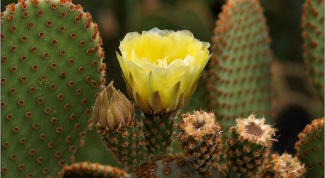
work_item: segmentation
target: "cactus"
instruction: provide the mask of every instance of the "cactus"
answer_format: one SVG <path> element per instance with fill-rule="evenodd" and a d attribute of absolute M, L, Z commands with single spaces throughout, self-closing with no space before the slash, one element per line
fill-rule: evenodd
<path fill-rule="evenodd" d="M 270 69 L 271 53 L 269 45 L 270 40 L 268 36 L 263 10 L 260 6 L 258 0 L 228 0 L 219 16 L 219 20 L 216 23 L 216 28 L 214 29 L 213 44 L 211 48 L 213 52 L 213 56 L 210 62 L 209 78 L 210 106 L 216 112 L 216 116 L 220 121 L 223 128 L 226 129 L 235 124 L 235 118 L 242 117 L 251 113 L 264 114 L 268 117 L 270 108 Z"/>
<path fill-rule="evenodd" d="M 307 168 L 306 177 L 315 177 L 321 178 L 319 177 L 324 177 L 324 122 L 324 118 L 320 118 L 322 119 L 317 119 L 313 120 L 311 124 L 307 125 L 303 131 L 298 135 L 299 139 L 296 143 L 295 147 L 297 151 L 297 155 L 301 162 L 305 164 Z"/>
<path fill-rule="evenodd" d="M 1 13 L 1 76 L 1 105 L 2 131 L 1 135 L 2 145 L 2 160 L 1 164 L 3 177 L 55 177 L 63 173 L 58 173 L 69 161 L 73 161 L 73 155 L 86 133 L 88 121 L 92 116 L 92 106 L 101 87 L 101 83 L 105 81 L 102 76 L 105 67 L 102 63 L 103 51 L 100 46 L 101 42 L 96 24 L 93 23 L 90 14 L 83 12 L 81 5 L 75 5 L 67 0 L 46 0 L 41 1 L 35 0 L 25 1 L 21 0 L 16 4 L 11 4 L 6 7 L 6 11 Z"/>
<path fill-rule="evenodd" d="M 186 157 L 190 160 L 190 165 L 196 172 L 200 174 L 204 174 L 210 170 L 208 169 L 212 166 L 213 162 L 218 161 L 221 151 L 222 146 L 221 137 L 221 129 L 220 125 L 215 120 L 214 113 L 209 113 L 202 111 L 197 111 L 192 114 L 189 113 L 183 114 L 183 120 L 178 126 L 180 131 L 178 137 L 182 144 L 183 149 L 186 153 Z"/>
<path fill-rule="evenodd" d="M 79 162 L 81 163 L 73 163 L 70 165 L 66 165 L 64 168 L 64 173 L 63 178 L 84 178 L 93 177 L 110 178 L 114 178 L 118 177 L 120 178 L 129 177 L 129 176 L 125 171 L 118 168 L 107 165 L 101 165 L 97 163 L 83 162 Z"/>
<path fill-rule="evenodd" d="M 324 0 L 306 0 L 303 6 L 302 24 L 304 41 L 304 46 L 303 44 L 304 51 L 304 55 L 308 68 L 308 72 L 311 78 L 311 81 L 314 86 L 317 98 L 321 101 L 322 105 L 324 102 L 324 40 L 323 42 L 324 36 Z"/>
<path fill-rule="evenodd" d="M 264 124 L 265 119 L 255 119 L 254 115 L 250 115 L 247 119 L 237 119 L 237 126 L 231 127 L 230 130 L 231 134 L 231 138 L 227 138 L 227 147 L 225 156 L 227 160 L 227 171 L 230 177 L 257 177 L 257 171 L 262 167 L 264 160 L 268 155 L 270 151 L 270 148 L 274 140 L 273 141 L 272 137 L 275 133 L 275 129 L 268 125 Z"/>
<path fill-rule="evenodd" d="M 96 122 L 97 130 L 106 146 L 121 163 L 125 164 L 129 168 L 133 168 L 146 161 L 146 151 L 144 143 L 144 138 L 141 125 L 139 125 L 138 121 L 134 119 L 135 113 L 134 108 L 130 101 L 119 91 L 116 90 L 113 85 L 112 81 L 99 95 L 96 101 L 94 108 L 94 121 Z"/>

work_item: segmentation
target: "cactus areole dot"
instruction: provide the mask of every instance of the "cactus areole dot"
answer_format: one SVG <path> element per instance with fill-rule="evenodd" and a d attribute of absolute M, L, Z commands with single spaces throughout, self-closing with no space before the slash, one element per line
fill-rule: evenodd
<path fill-rule="evenodd" d="M 143 31 L 142 34 L 135 32 L 128 33 L 121 42 L 119 47 L 121 55 L 117 53 L 117 57 L 120 64 L 127 87 L 128 93 L 140 109 L 146 113 L 167 113 L 175 111 L 182 107 L 185 101 L 192 95 L 195 90 L 200 74 L 204 68 L 210 57 L 208 49 L 210 44 L 206 42 L 202 42 L 194 38 L 192 33 L 186 30 L 181 31 L 161 30 L 156 27 L 149 31 Z"/>

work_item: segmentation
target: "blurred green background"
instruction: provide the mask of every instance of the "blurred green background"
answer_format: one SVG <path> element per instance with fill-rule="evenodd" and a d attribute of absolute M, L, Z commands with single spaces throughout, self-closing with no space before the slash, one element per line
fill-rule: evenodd
<path fill-rule="evenodd" d="M 149 30 L 153 28 L 180 30 L 186 29 L 191 31 L 195 37 L 203 41 L 211 42 L 214 26 L 225 0 L 92 0 L 74 0 L 73 3 L 80 4 L 84 7 L 84 11 L 90 12 L 95 22 L 98 23 L 100 33 L 103 40 L 103 47 L 105 51 L 105 60 L 107 67 L 106 71 L 107 75 L 107 82 L 114 80 L 115 87 L 125 93 L 125 87 L 115 53 L 118 49 L 119 43 L 127 32 Z M 276 73 L 274 77 L 274 88 L 276 92 L 274 102 L 278 103 L 274 109 L 272 119 L 278 129 L 279 142 L 275 144 L 274 150 L 280 153 L 286 151 L 290 153 L 294 153 L 293 145 L 297 139 L 297 135 L 304 127 L 308 123 L 321 111 L 315 109 L 318 103 L 314 100 L 310 91 L 310 87 L 304 74 L 305 72 L 304 62 L 302 54 L 302 45 L 303 41 L 300 28 L 303 0 L 261 0 L 269 29 L 270 36 L 272 40 L 271 47 L 274 54 L 275 65 L 272 70 Z M 79 148 L 76 154 L 76 161 L 82 161 L 99 162 L 103 164 L 110 164 L 122 167 L 111 156 L 104 146 L 96 132 L 95 127 L 88 132 L 83 148 Z M 6 5 L 12 2 L 12 0 L 1 0 L 1 10 L 4 11 Z M 294 98 L 286 97 L 288 93 L 295 93 Z M 204 86 L 204 80 L 201 80 L 202 85 L 198 86 Z"/>

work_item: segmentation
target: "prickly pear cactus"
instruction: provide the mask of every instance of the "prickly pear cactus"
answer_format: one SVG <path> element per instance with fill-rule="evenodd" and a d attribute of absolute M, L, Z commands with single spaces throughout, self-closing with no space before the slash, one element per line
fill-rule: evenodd
<path fill-rule="evenodd" d="M 303 6 L 302 25 L 304 41 L 304 46 L 303 44 L 304 52 L 304 56 L 309 70 L 308 71 L 318 99 L 324 104 L 324 39 L 324 0 L 307 0 Z"/>
<path fill-rule="evenodd" d="M 268 32 L 263 14 L 263 10 L 260 5 L 258 0 L 228 0 L 221 13 L 214 29 L 213 44 L 211 48 L 213 55 L 210 65 L 209 91 L 212 91 L 210 97 L 210 106 L 216 112 L 216 116 L 221 124 L 223 128 L 227 130 L 230 126 L 235 125 L 235 119 L 239 117 L 243 117 L 252 113 L 260 114 L 263 113 L 267 117 L 270 107 L 270 68 L 271 54 L 269 42 Z"/>
<path fill-rule="evenodd" d="M 219 157 L 221 153 L 222 146 L 221 135 L 221 128 L 219 123 L 215 121 L 215 117 L 213 113 L 208 113 L 204 111 L 196 111 L 192 114 L 188 113 L 182 115 L 183 121 L 178 125 L 179 130 L 178 139 L 181 141 L 183 150 L 186 152 L 186 156 L 190 161 L 190 166 L 194 169 L 196 173 L 203 175 L 208 172 L 213 163 L 214 162 L 218 161 Z"/>
<path fill-rule="evenodd" d="M 95 101 L 97 93 L 101 90 L 101 85 L 104 81 L 103 72 L 105 67 L 102 63 L 103 52 L 100 46 L 101 42 L 98 32 L 97 25 L 93 23 L 90 14 L 83 12 L 81 6 L 72 4 L 70 0 L 21 0 L 16 4 L 9 4 L 5 11 L 1 13 L 1 96 L 1 122 L 2 126 L 1 137 L 1 154 L 2 158 L 1 165 L 1 171 L 2 177 L 56 177 L 60 171 L 69 161 L 73 161 L 73 155 L 86 133 L 88 120 L 92 118 L 92 106 Z"/>
<path fill-rule="evenodd" d="M 264 124 L 265 120 L 264 118 L 258 119 L 253 115 L 251 115 L 246 119 L 237 119 L 237 126 L 230 127 L 231 137 L 227 139 L 227 148 L 225 154 L 227 161 L 227 171 L 230 177 L 240 177 L 245 178 L 254 177 L 258 176 L 257 171 L 262 168 L 264 160 L 267 156 L 270 151 L 270 148 L 274 140 L 272 137 L 275 133 L 275 129 L 268 125 Z"/>
<path fill-rule="evenodd" d="M 299 139 L 296 143 L 295 147 L 297 151 L 297 155 L 303 164 L 304 163 L 307 168 L 306 175 L 306 177 L 310 177 L 319 178 L 324 177 L 324 118 L 320 118 L 322 119 L 317 119 L 313 120 L 311 124 L 307 125 L 303 131 L 298 135 Z"/>

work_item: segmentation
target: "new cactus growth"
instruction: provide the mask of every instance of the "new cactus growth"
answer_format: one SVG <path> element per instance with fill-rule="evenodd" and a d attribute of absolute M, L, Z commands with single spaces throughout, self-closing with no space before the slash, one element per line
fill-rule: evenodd
<path fill-rule="evenodd" d="M 297 155 L 303 164 L 304 163 L 307 168 L 306 175 L 306 177 L 313 177 L 317 178 L 324 177 L 324 118 L 319 118 L 321 119 L 317 119 L 313 120 L 311 124 L 307 125 L 303 131 L 298 135 L 299 139 L 296 143 L 295 147 L 297 151 Z"/>
<path fill-rule="evenodd" d="M 32 0 L 28 1 L 20 0 L 19 3 L 6 6 L 6 10 L 1 13 L 1 102 L 1 123 L 2 127 L 1 138 L 2 147 L 1 152 L 2 160 L 1 165 L 2 177 L 56 177 L 67 163 L 74 160 L 73 155 L 86 133 L 88 125 L 87 121 L 92 118 L 92 106 L 104 80 L 103 75 L 104 67 L 102 63 L 103 51 L 101 47 L 101 39 L 98 33 L 97 25 L 93 23 L 89 13 L 85 13 L 80 5 L 75 5 L 67 0 Z"/>
<path fill-rule="evenodd" d="M 302 25 L 303 30 L 304 46 L 303 44 L 304 51 L 304 55 L 308 68 L 308 72 L 311 78 L 311 81 L 314 87 L 316 96 L 320 100 L 323 105 L 324 101 L 324 39 L 324 0 L 306 0 L 303 6 Z"/>
<path fill-rule="evenodd" d="M 97 132 L 101 135 L 102 139 L 107 147 L 120 162 L 131 168 L 136 166 L 146 161 L 146 152 L 144 152 L 144 139 L 141 128 L 137 121 L 135 119 L 135 111 L 132 103 L 119 91 L 115 89 L 112 81 L 99 95 L 95 103 L 94 108 L 94 120 L 97 127 Z"/>
<path fill-rule="evenodd" d="M 263 10 L 259 4 L 258 0 L 228 0 L 219 16 L 219 20 L 216 23 L 216 28 L 214 29 L 213 44 L 211 48 L 213 52 L 212 60 L 210 62 L 210 76 L 209 81 L 210 101 L 210 107 L 216 112 L 216 116 L 225 130 L 235 124 L 235 118 L 243 117 L 252 113 L 262 113 L 268 116 L 270 108 L 270 69 L 271 53 L 269 45 L 270 40 L 268 36 L 268 32 L 263 14 Z"/>
<path fill-rule="evenodd" d="M 197 111 L 192 114 L 189 113 L 183 114 L 183 121 L 178 125 L 179 133 L 178 138 L 182 143 L 182 147 L 186 153 L 186 158 L 190 159 L 190 166 L 198 173 L 203 174 L 209 172 L 209 168 L 212 166 L 213 162 L 218 161 L 221 151 L 222 147 L 221 134 L 221 128 L 219 124 L 215 121 L 215 117 L 213 113 L 208 113 L 204 111 Z"/>
<path fill-rule="evenodd" d="M 231 134 L 231 138 L 227 139 L 227 147 L 225 156 L 227 160 L 227 171 L 230 177 L 257 177 L 257 171 L 261 168 L 263 164 L 264 158 L 266 158 L 270 151 L 270 148 L 274 140 L 272 137 L 275 133 L 276 130 L 269 125 L 264 124 L 265 120 L 264 118 L 256 119 L 254 115 L 250 115 L 247 119 L 236 119 L 237 126 L 231 127 L 230 130 Z"/>

